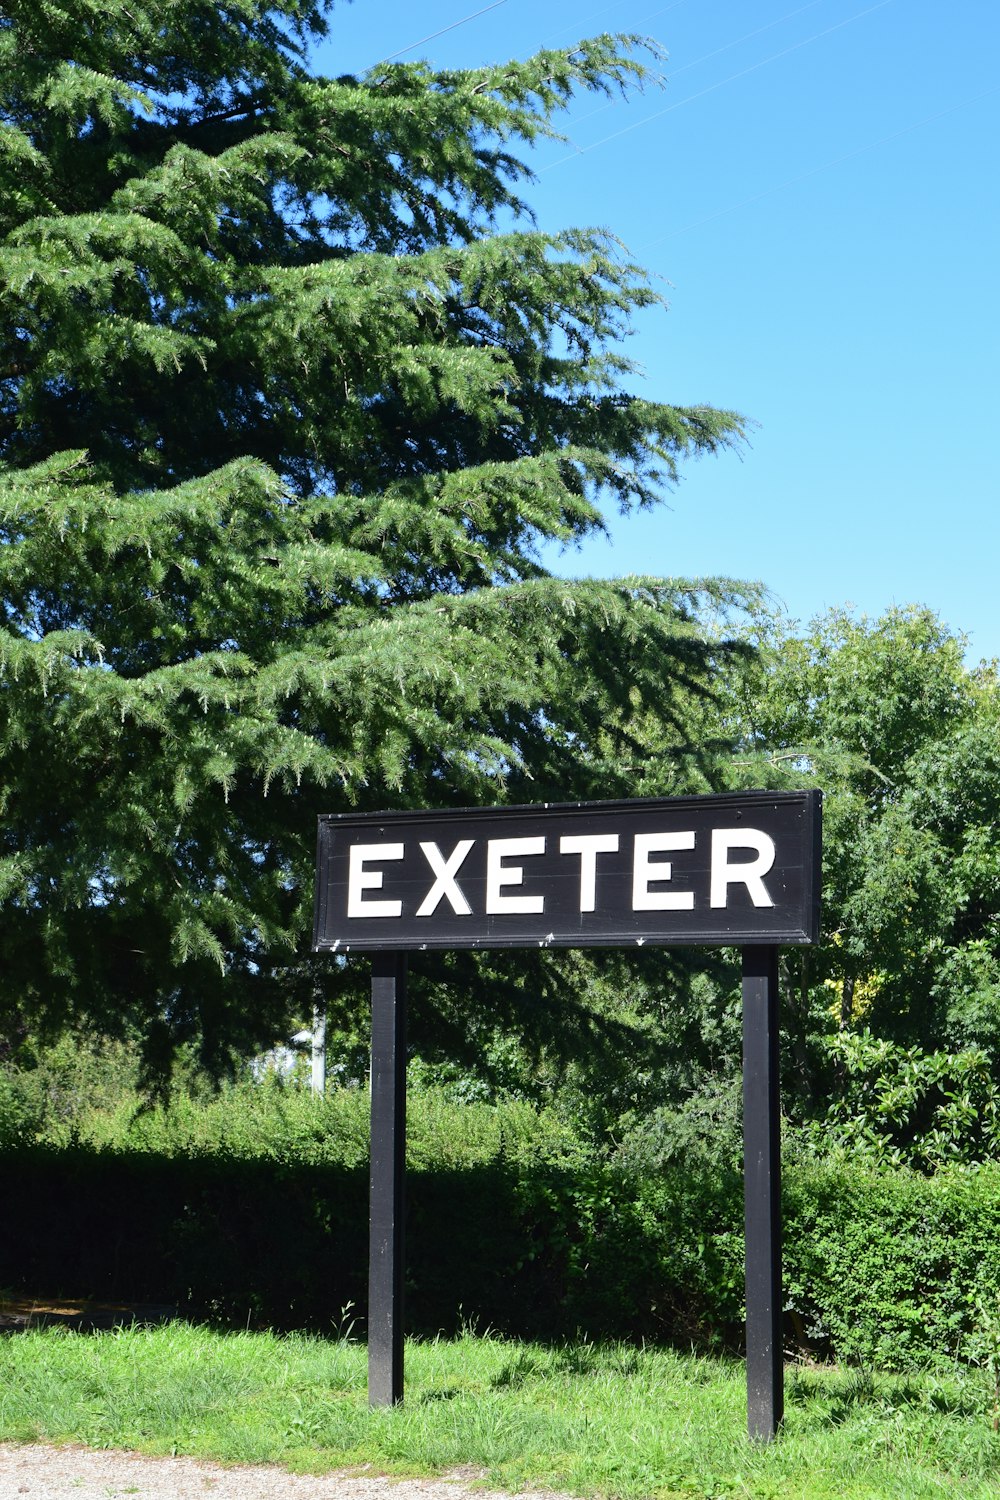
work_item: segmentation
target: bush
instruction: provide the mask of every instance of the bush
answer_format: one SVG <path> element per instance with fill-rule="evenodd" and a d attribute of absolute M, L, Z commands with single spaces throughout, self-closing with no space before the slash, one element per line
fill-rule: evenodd
<path fill-rule="evenodd" d="M 995 1301 L 1000 1288 L 1000 1164 L 988 1164 L 972 1170 L 946 1169 L 931 1177 L 908 1169 L 886 1170 L 861 1163 L 797 1163 L 785 1176 L 785 1299 L 796 1326 L 817 1348 L 840 1359 L 900 1369 L 943 1364 L 968 1356 L 975 1336 L 979 1301 Z"/>
<path fill-rule="evenodd" d="M 948 1165 L 971 1165 L 995 1160 L 1000 1150 L 1000 1087 L 994 1079 L 989 1055 L 978 1047 L 951 1052 L 905 1047 L 863 1031 L 838 1033 L 826 1046 L 841 1075 L 839 1088 L 824 1117 L 802 1128 L 802 1139 L 822 1158 L 834 1147 L 878 1165 L 908 1166 L 931 1172 Z"/>
<path fill-rule="evenodd" d="M 181 1095 L 168 1107 L 145 1108 L 127 1087 L 100 1109 L 66 1108 L 67 1091 L 9 1071 L 0 1075 L 0 1138 L 7 1221 L 0 1247 L 0 1284 L 35 1294 L 170 1303 L 193 1315 L 282 1327 L 330 1328 L 350 1302 L 362 1328 L 366 1302 L 368 1098 L 363 1088 L 334 1089 L 323 1101 L 278 1082 L 244 1083 L 199 1100 Z M 459 1102 L 445 1089 L 424 1084 L 408 1100 L 407 1323 L 413 1332 L 452 1331 L 469 1318 L 517 1336 L 628 1336 L 709 1347 L 738 1347 L 743 1326 L 743 1183 L 727 1152 L 678 1155 L 675 1135 L 660 1129 L 608 1160 L 550 1111 L 519 1101 Z M 978 1310 L 1000 1297 L 1000 1165 L 942 1169 L 934 1176 L 850 1158 L 823 1161 L 797 1151 L 791 1137 L 785 1173 L 785 1300 L 788 1344 L 828 1357 L 905 1369 L 976 1357 Z M 54 1097 L 61 1111 L 55 1124 L 47 1112 Z"/>
<path fill-rule="evenodd" d="M 0 1152 L 25 1146 L 34 1141 L 42 1127 L 45 1116 L 45 1104 L 43 1098 L 30 1077 L 25 1077 L 16 1073 L 0 1071 Z"/>

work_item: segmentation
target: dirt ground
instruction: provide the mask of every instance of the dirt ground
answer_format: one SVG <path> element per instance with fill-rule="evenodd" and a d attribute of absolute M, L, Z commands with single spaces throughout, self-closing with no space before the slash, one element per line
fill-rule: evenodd
<path fill-rule="evenodd" d="M 190 1458 L 150 1458 L 134 1453 L 91 1450 L 75 1446 L 0 1444 L 0 1500 L 122 1500 L 128 1496 L 141 1500 L 269 1500 L 472 1500 L 511 1500 L 488 1490 L 470 1488 L 480 1476 L 472 1469 L 433 1480 L 400 1480 L 365 1471 L 340 1472 L 320 1477 L 295 1475 L 276 1467 L 229 1467 Z M 524 1492 L 517 1500 L 569 1500 L 555 1495 L 531 1496 Z"/>

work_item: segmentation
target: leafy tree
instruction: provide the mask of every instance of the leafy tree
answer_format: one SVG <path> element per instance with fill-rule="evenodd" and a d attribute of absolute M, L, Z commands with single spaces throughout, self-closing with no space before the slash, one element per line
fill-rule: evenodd
<path fill-rule="evenodd" d="M 0 16 L 0 747 L 0 1006 L 7 1025 L 139 1024 L 151 1056 L 194 1034 L 211 1050 L 271 1033 L 316 971 L 305 963 L 316 811 L 618 793 L 627 788 L 640 710 L 680 733 L 688 706 L 713 671 L 694 589 L 653 579 L 567 583 L 545 574 L 538 543 L 601 530 L 603 504 L 653 505 L 685 457 L 739 441 L 741 420 L 730 412 L 649 402 L 628 393 L 629 362 L 619 347 L 633 313 L 658 297 L 611 236 L 594 230 L 538 233 L 520 194 L 530 174 L 520 158 L 577 90 L 616 90 L 643 77 L 637 43 L 607 36 L 498 67 L 436 73 L 423 63 L 383 65 L 363 77 L 313 77 L 307 47 L 328 28 L 324 0 L 10 0 Z M 737 597 L 723 584 L 707 588 L 715 607 Z"/>
<path fill-rule="evenodd" d="M 797 636 L 785 622 L 761 621 L 758 655 L 734 672 L 728 704 L 742 749 L 732 773 L 760 784 L 817 783 L 824 787 L 824 942 L 817 951 L 786 956 L 787 1019 L 802 1089 L 832 1082 L 814 1048 L 832 1026 L 846 1032 L 869 1027 L 879 1043 L 932 1054 L 982 1048 L 995 1055 L 1000 1039 L 1000 873 L 994 835 L 1000 813 L 1000 689 L 994 664 L 971 669 L 963 663 L 964 641 L 927 608 L 911 607 L 870 620 L 836 610 Z M 834 1048 L 837 1074 L 844 1083 L 844 1050 Z"/>

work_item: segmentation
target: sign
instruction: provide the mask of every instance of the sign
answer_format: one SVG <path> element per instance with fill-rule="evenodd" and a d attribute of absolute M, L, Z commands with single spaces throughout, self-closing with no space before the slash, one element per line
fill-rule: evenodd
<path fill-rule="evenodd" d="M 590 946 L 804 944 L 817 941 L 819 912 L 820 793 L 805 791 L 458 810 L 335 815 L 320 817 L 314 949 L 328 951 Z"/>
<path fill-rule="evenodd" d="M 783 1407 L 778 970 L 779 945 L 816 943 L 819 933 L 821 795 L 811 790 L 577 804 L 322 816 L 319 821 L 314 950 L 343 953 L 372 951 L 371 1181 L 368 1331 L 369 1404 L 394 1405 L 403 1398 L 405 1107 L 407 951 L 515 947 L 615 947 L 690 944 L 742 947 L 748 1430 L 752 1438 L 770 1442 L 781 1424 Z"/>

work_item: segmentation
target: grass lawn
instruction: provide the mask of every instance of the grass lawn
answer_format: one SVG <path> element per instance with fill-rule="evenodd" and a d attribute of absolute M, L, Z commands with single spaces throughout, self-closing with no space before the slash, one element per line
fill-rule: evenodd
<path fill-rule="evenodd" d="M 42 1440 L 211 1457 L 233 1463 L 279 1462 L 302 1472 L 368 1464 L 395 1474 L 427 1474 L 471 1464 L 491 1486 L 561 1488 L 583 1496 L 824 1497 L 975 1497 L 1000 1495 L 1000 1436 L 993 1431 L 986 1379 L 976 1372 L 899 1377 L 855 1371 L 795 1369 L 786 1374 L 786 1427 L 776 1444 L 758 1448 L 746 1439 L 743 1364 L 618 1345 L 549 1347 L 476 1336 L 407 1345 L 405 1403 L 401 1408 L 371 1412 L 366 1407 L 366 1349 L 351 1341 L 212 1330 L 173 1322 L 160 1327 L 93 1333 L 41 1328 L 0 1338 L 0 1440 Z"/>

